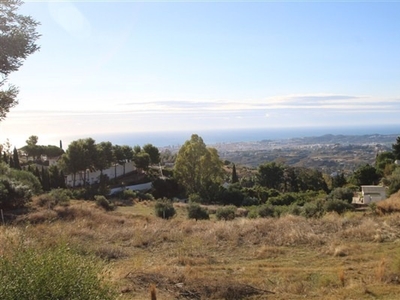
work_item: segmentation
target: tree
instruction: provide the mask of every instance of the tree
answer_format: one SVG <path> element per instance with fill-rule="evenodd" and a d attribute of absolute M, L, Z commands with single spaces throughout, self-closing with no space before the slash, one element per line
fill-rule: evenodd
<path fill-rule="evenodd" d="M 122 146 L 118 145 L 114 145 L 113 148 L 113 154 L 115 162 L 119 164 L 123 165 L 124 170 L 123 173 L 125 176 L 125 164 L 133 159 L 133 151 L 131 147 L 126 145 Z"/>
<path fill-rule="evenodd" d="M 26 144 L 29 146 L 36 146 L 38 141 L 38 136 L 33 135 L 31 136 L 26 140 Z"/>
<path fill-rule="evenodd" d="M 260 185 L 268 188 L 273 189 L 281 190 L 281 186 L 283 182 L 283 177 L 284 173 L 283 168 L 282 166 L 277 164 L 274 162 L 264 164 L 260 165 L 258 169 L 257 180 L 259 184 Z"/>
<path fill-rule="evenodd" d="M 184 186 L 189 194 L 202 194 L 202 190 L 207 188 L 207 186 L 213 183 L 222 183 L 224 172 L 222 166 L 223 164 L 219 157 L 216 149 L 212 148 L 207 148 L 202 138 L 195 134 L 193 134 L 190 140 L 185 142 L 178 152 L 174 169 L 174 175 L 178 182 Z"/>
<path fill-rule="evenodd" d="M 343 187 L 345 184 L 346 186 L 347 181 L 344 175 L 344 173 L 340 173 L 335 176 L 332 177 L 332 189 Z"/>
<path fill-rule="evenodd" d="M 84 182 L 86 182 L 86 170 L 92 170 L 94 169 L 97 152 L 95 141 L 91 137 L 86 139 L 81 139 L 74 141 L 69 144 L 68 148 L 64 154 L 61 159 L 61 165 L 64 170 L 68 173 L 73 174 L 73 186 L 75 186 L 75 180 L 77 172 L 83 172 L 84 176 Z"/>
<path fill-rule="evenodd" d="M 364 185 L 370 185 L 377 184 L 379 181 L 381 177 L 378 173 L 375 167 L 372 166 L 368 164 L 367 164 L 358 168 L 354 173 L 352 177 L 352 183 L 359 186 Z"/>
<path fill-rule="evenodd" d="M 396 143 L 394 144 L 392 144 L 393 153 L 395 157 L 395 159 L 400 160 L 400 135 L 398 138 L 397 136 Z"/>
<path fill-rule="evenodd" d="M 334 199 L 347 201 L 349 203 L 353 202 L 352 201 L 353 196 L 354 192 L 350 189 L 345 187 L 338 187 L 331 191 L 331 192 L 327 197 L 328 200 L 332 200 Z"/>
<path fill-rule="evenodd" d="M 375 163 L 375 167 L 378 171 L 386 176 L 388 176 L 392 173 L 395 168 L 394 162 L 396 158 L 394 153 L 389 151 L 384 151 L 386 152 L 379 153 L 376 157 Z"/>
<path fill-rule="evenodd" d="M 29 16 L 20 15 L 16 12 L 22 3 L 20 0 L 2 0 L 0 3 L 0 72 L 1 76 L 0 83 L 0 121 L 4 120 L 7 114 L 11 108 L 18 104 L 17 97 L 19 91 L 17 87 L 10 85 L 6 88 L 2 89 L 7 80 L 10 73 L 18 70 L 22 65 L 24 60 L 39 49 L 35 42 L 40 37 L 36 31 L 36 27 L 39 23 L 34 20 Z"/>
<path fill-rule="evenodd" d="M 113 146 L 112 146 L 111 142 L 102 142 L 98 144 L 97 144 L 95 148 L 96 148 L 96 152 L 97 152 L 94 158 L 94 165 L 95 169 L 100 170 L 100 171 L 102 175 L 102 171 L 111 166 L 111 165 L 114 160 Z"/>
<path fill-rule="evenodd" d="M 232 169 L 232 174 L 231 181 L 232 183 L 236 183 L 239 182 L 238 175 L 237 177 L 236 167 L 234 163 Z"/>
<path fill-rule="evenodd" d="M 147 144 L 145 145 L 144 145 L 142 150 L 146 153 L 149 154 L 150 158 L 150 162 L 152 165 L 157 164 L 160 162 L 160 154 L 159 149 L 151 144 Z"/>
<path fill-rule="evenodd" d="M 13 154 L 13 163 L 14 161 L 13 168 L 14 168 L 18 170 L 21 170 L 21 166 L 20 165 L 18 152 L 16 148 L 17 147 L 14 147 Z"/>
<path fill-rule="evenodd" d="M 133 160 L 137 168 L 143 170 L 148 170 L 150 163 L 150 156 L 148 153 L 142 152 L 138 152 L 140 153 L 135 154 L 133 158 Z"/>

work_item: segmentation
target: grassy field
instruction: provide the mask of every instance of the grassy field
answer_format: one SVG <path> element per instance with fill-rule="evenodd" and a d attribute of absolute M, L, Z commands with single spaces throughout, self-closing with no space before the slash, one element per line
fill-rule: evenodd
<path fill-rule="evenodd" d="M 16 225 L 0 226 L 0 255 L 10 251 L 11 241 L 18 241 L 44 249 L 65 243 L 83 256 L 94 254 L 105 263 L 106 278 L 118 291 L 119 299 L 151 299 L 149 288 L 154 285 L 158 299 L 367 299 L 400 299 L 400 215 L 396 213 L 388 215 L 361 213 L 349 213 L 342 216 L 330 214 L 320 219 L 306 219 L 301 217 L 287 216 L 279 218 L 253 219 L 238 218 L 232 221 L 201 221 L 187 220 L 185 207 L 181 204 L 176 206 L 178 213 L 177 217 L 168 221 L 154 217 L 153 203 L 149 201 L 136 203 L 132 206 L 120 207 L 114 212 L 106 212 L 95 206 L 94 202 L 74 201 L 69 206 L 46 209 L 35 207 L 32 212 L 16 220 Z M 390 202 L 392 208 L 400 201 L 397 194 Z"/>

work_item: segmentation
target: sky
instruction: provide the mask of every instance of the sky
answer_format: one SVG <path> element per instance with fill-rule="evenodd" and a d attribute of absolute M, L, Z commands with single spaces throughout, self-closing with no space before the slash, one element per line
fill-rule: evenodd
<path fill-rule="evenodd" d="M 42 24 L 38 27 L 40 51 L 28 57 L 19 71 L 10 74 L 8 82 L 20 88 L 19 103 L 0 124 L 0 144 L 7 138 L 13 143 L 21 144 L 31 135 L 39 135 L 39 144 L 56 143 L 63 137 L 80 138 L 100 133 L 151 132 L 210 129 L 315 127 L 320 128 L 385 125 L 400 126 L 400 2 L 344 2 L 300 1 L 282 2 L 200 1 L 196 2 L 170 1 L 142 2 L 128 1 L 26 1 L 20 8 L 20 13 L 29 15 Z"/>

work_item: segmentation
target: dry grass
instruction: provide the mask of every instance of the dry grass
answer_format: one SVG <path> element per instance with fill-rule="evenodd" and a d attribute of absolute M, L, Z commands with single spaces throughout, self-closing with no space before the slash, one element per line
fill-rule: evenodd
<path fill-rule="evenodd" d="M 400 217 L 396 214 L 385 216 L 365 216 L 358 214 L 341 216 L 330 214 L 321 219 L 305 219 L 301 217 L 287 216 L 277 219 L 249 219 L 241 218 L 231 221 L 195 221 L 186 219 L 184 207 L 178 211 L 178 217 L 168 221 L 152 217 L 152 202 L 138 203 L 128 209 L 123 208 L 113 212 L 105 212 L 89 202 L 76 201 L 68 207 L 57 207 L 50 210 L 38 207 L 36 211 L 18 218 L 14 226 L 0 227 L 0 254 L 7 252 L 9 241 L 21 239 L 39 247 L 46 247 L 66 242 L 83 254 L 94 254 L 106 261 L 114 285 L 121 293 L 120 299 L 150 299 L 149 286 L 153 285 L 159 299 L 320 299 L 323 294 L 325 299 L 369 299 L 372 294 L 381 299 L 394 299 L 400 297 L 400 287 L 396 276 L 400 276 Z"/>
<path fill-rule="evenodd" d="M 380 214 L 386 214 L 396 212 L 400 212 L 400 191 L 392 195 L 387 199 L 383 201 L 378 202 L 376 206 L 377 212 Z"/>

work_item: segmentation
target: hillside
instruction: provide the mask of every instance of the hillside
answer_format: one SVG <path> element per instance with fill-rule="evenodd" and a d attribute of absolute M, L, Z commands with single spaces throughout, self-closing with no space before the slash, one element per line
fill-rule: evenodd
<path fill-rule="evenodd" d="M 46 209 L 34 206 L 31 213 L 19 217 L 14 225 L 0 226 L 0 253 L 6 253 L 18 241 L 37 249 L 53 247 L 67 241 L 70 248 L 75 249 L 84 257 L 93 254 L 105 263 L 104 267 L 109 274 L 106 278 L 119 293 L 118 299 L 150 299 L 148 287 L 154 283 L 156 287 L 158 299 L 321 299 L 321 294 L 326 299 L 369 299 L 375 297 L 382 299 L 394 299 L 400 297 L 399 275 L 400 255 L 397 244 L 400 237 L 399 215 L 380 216 L 351 213 L 341 216 L 329 214 L 320 219 L 308 219 L 288 215 L 278 219 L 270 218 L 251 219 L 239 218 L 233 221 L 202 221 L 186 220 L 183 204 L 177 205 L 178 217 L 168 221 L 154 217 L 153 202 L 137 202 L 133 206 L 119 207 L 115 212 L 106 212 L 96 207 L 93 202 L 74 201 L 68 206 L 58 206 L 53 209 Z"/>

